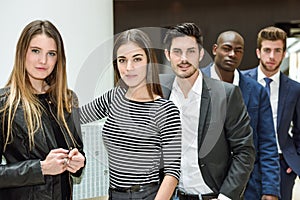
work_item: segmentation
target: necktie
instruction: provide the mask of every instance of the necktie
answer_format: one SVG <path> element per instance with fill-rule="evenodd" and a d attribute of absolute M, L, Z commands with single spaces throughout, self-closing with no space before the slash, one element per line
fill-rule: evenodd
<path fill-rule="evenodd" d="M 267 91 L 269 97 L 270 95 L 270 84 L 272 81 L 272 79 L 266 77 L 265 79 L 264 77 L 265 83 L 266 81 L 266 86 L 265 87 Z"/>

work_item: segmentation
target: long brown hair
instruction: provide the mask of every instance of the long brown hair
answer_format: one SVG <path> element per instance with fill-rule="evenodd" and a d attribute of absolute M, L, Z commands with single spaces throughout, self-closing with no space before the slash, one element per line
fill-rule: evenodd
<path fill-rule="evenodd" d="M 157 58 L 150 39 L 146 33 L 138 29 L 130 29 L 119 34 L 114 43 L 113 54 L 114 77 L 115 84 L 119 85 L 122 87 L 127 87 L 123 80 L 122 82 L 122 80 L 117 66 L 117 52 L 120 46 L 129 42 L 133 42 L 134 43 L 144 50 L 147 57 L 147 73 L 146 77 L 147 85 L 147 89 L 149 94 L 152 99 L 154 98 L 154 94 L 161 96 L 163 96 L 161 86 L 159 80 L 158 69 L 158 65 Z"/>
<path fill-rule="evenodd" d="M 30 144 L 30 150 L 34 145 L 34 134 L 41 126 L 42 107 L 34 93 L 34 89 L 31 84 L 25 66 L 25 62 L 26 54 L 28 50 L 30 42 L 36 35 L 44 34 L 54 40 L 57 46 L 57 62 L 51 74 L 45 80 L 50 87 L 47 92 L 50 94 L 51 101 L 56 105 L 58 119 L 63 123 L 72 139 L 74 139 L 68 128 L 64 115 L 64 110 L 70 113 L 72 105 L 72 99 L 71 92 L 67 87 L 66 64 L 66 60 L 63 41 L 61 36 L 58 30 L 51 22 L 47 21 L 36 20 L 28 24 L 23 30 L 17 44 L 14 65 L 9 79 L 6 85 L 9 89 L 8 97 L 5 105 L 2 110 L 3 114 L 3 126 L 6 121 L 7 126 L 5 139 L 4 148 L 12 141 L 12 124 L 18 107 L 21 106 L 24 112 L 24 116 L 27 127 Z"/>

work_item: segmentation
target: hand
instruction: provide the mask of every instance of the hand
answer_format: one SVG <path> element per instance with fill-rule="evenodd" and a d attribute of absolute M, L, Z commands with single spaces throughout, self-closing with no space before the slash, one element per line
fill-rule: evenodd
<path fill-rule="evenodd" d="M 293 171 L 292 168 L 288 167 L 290 168 L 287 168 L 286 173 L 289 174 Z"/>
<path fill-rule="evenodd" d="M 42 171 L 43 175 L 55 175 L 63 173 L 67 168 L 66 162 L 66 158 L 68 158 L 68 150 L 67 150 L 60 148 L 58 149 L 54 149 L 50 151 L 45 160 L 40 162 L 41 164 Z"/>
<path fill-rule="evenodd" d="M 72 173 L 74 173 L 78 171 L 78 170 L 84 166 L 85 158 L 78 150 L 79 149 L 75 148 L 71 150 L 68 155 L 67 170 Z"/>
<path fill-rule="evenodd" d="M 261 199 L 262 200 L 278 200 L 278 197 L 273 195 L 263 195 Z"/>

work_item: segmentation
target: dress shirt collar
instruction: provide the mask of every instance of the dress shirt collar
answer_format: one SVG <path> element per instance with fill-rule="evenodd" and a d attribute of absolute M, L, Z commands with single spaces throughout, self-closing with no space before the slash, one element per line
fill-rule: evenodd
<path fill-rule="evenodd" d="M 235 69 L 234 72 L 234 77 L 232 85 L 233 84 L 237 86 L 239 86 L 239 81 L 240 77 L 239 73 L 237 69 Z M 220 80 L 220 78 L 217 73 L 216 70 L 216 65 L 214 64 L 211 68 L 211 78 L 215 79 Z"/>
<path fill-rule="evenodd" d="M 197 94 L 197 95 L 201 96 L 202 92 L 202 84 L 203 76 L 201 71 L 199 70 L 198 69 L 199 73 L 199 74 L 193 86 L 192 87 L 190 92 L 189 93 L 192 91 L 192 92 Z M 177 78 L 178 79 L 176 76 L 174 83 L 173 84 L 173 88 L 171 89 L 177 91 L 175 92 L 180 92 L 182 93 L 180 88 L 177 82 Z"/>
<path fill-rule="evenodd" d="M 265 77 L 267 77 L 262 71 L 260 66 L 258 67 L 257 76 L 257 80 L 258 82 L 264 84 L 262 85 L 266 85 L 266 84 L 264 80 Z M 272 80 L 271 85 L 273 81 L 275 83 L 277 84 L 275 85 L 279 85 L 280 79 L 280 70 L 277 70 L 279 71 L 272 76 L 267 78 L 273 79 Z"/>

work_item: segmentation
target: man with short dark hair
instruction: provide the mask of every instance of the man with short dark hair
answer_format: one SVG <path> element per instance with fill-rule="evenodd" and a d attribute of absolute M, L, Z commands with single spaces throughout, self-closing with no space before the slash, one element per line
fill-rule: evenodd
<path fill-rule="evenodd" d="M 226 200 L 230 199 L 235 200 L 242 199 L 244 190 L 253 167 L 255 152 L 253 144 L 252 130 L 250 126 L 250 120 L 240 92 L 239 88 L 230 84 L 226 83 L 203 76 L 199 68 L 199 61 L 203 58 L 202 37 L 200 29 L 193 23 L 184 23 L 172 27 L 166 34 L 164 41 L 166 45 L 165 54 L 166 58 L 170 61 L 172 68 L 176 76 L 169 74 L 163 74 L 160 78 L 164 96 L 172 100 L 177 106 L 181 112 L 182 128 L 182 142 L 181 175 L 178 187 L 178 196 L 180 200 L 193 199 L 213 199 Z"/>

